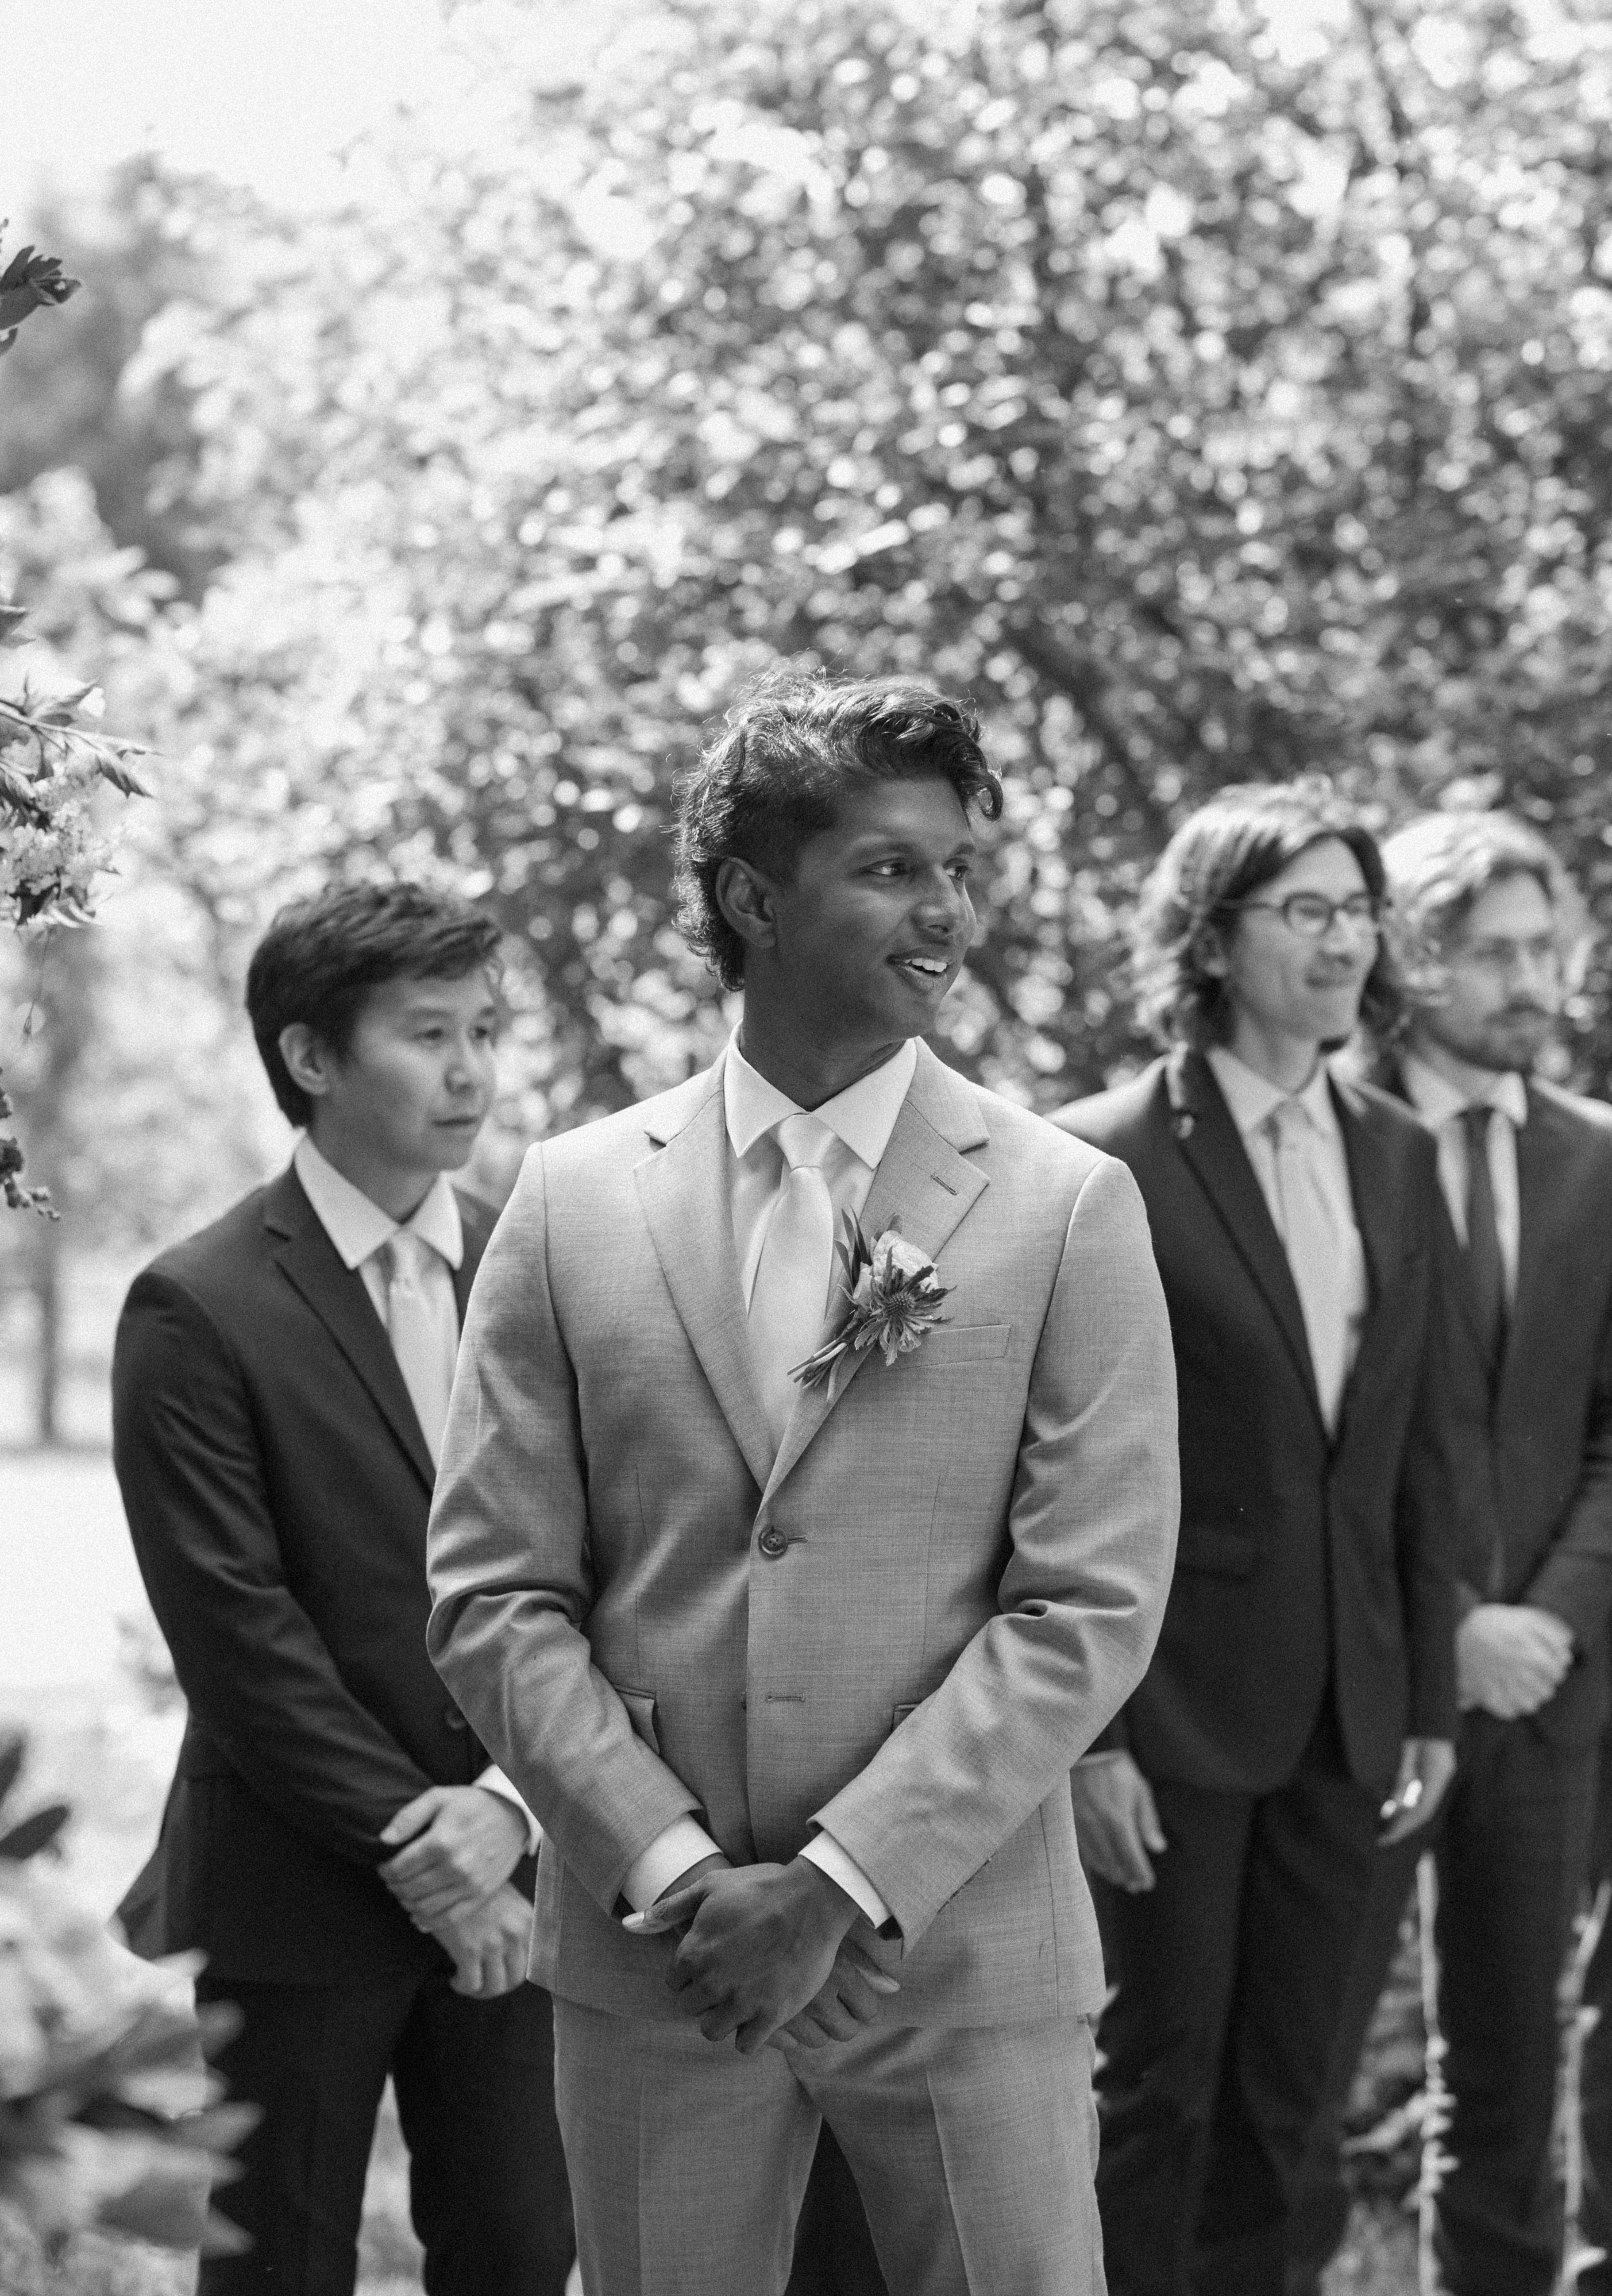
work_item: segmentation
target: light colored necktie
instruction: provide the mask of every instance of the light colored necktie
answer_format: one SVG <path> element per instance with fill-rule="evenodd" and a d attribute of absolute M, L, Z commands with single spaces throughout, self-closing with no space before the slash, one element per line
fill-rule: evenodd
<path fill-rule="evenodd" d="M 833 1263 L 835 1209 L 821 1166 L 837 1138 L 831 1128 L 806 1113 L 783 1119 L 774 1131 L 786 1166 L 769 1213 L 749 1304 L 749 1326 L 754 1365 L 774 1443 L 780 1443 L 799 1388 L 789 1374 L 812 1352 L 822 1333 Z"/>
<path fill-rule="evenodd" d="M 452 1384 L 453 1363 L 443 1349 L 441 1327 L 431 1308 L 423 1282 L 431 1248 L 410 1230 L 398 1230 L 378 1251 L 387 1275 L 387 1327 L 392 1348 L 434 1464 L 439 1457 Z"/>
<path fill-rule="evenodd" d="M 1335 1428 L 1347 1376 L 1352 1300 L 1350 1240 L 1339 1234 L 1337 1213 L 1316 1173 L 1313 1156 L 1314 1128 L 1305 1109 L 1290 1099 L 1278 1106 L 1265 1121 L 1273 1144 L 1284 1246 L 1300 1303 L 1322 1416 L 1330 1431 Z"/>

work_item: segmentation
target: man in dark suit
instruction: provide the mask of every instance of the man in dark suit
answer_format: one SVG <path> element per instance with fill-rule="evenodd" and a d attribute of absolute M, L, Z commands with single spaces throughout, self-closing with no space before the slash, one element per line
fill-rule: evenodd
<path fill-rule="evenodd" d="M 1135 1081 L 1064 1111 L 1058 1121 L 1127 1162 L 1141 1187 L 1171 1316 L 1181 1400 L 1182 1529 L 1173 1591 L 1151 1668 L 1072 1781 L 1081 1849 L 1096 1877 L 1113 1995 L 1101 2023 L 1100 2202 L 1112 2296 L 1281 2296 L 1286 2218 L 1324 2077 L 1339 1996 L 1383 1825 L 1395 1834 L 1439 1798 L 1453 1766 L 1453 1494 L 1430 1244 L 1437 1187 L 1431 1143 L 1400 1107 L 1330 1078 L 1322 1054 L 1394 996 L 1378 933 L 1383 869 L 1372 839 L 1322 784 L 1225 790 L 1176 832 L 1140 908 L 1136 955 L 1146 1016 L 1173 1049 Z"/>
<path fill-rule="evenodd" d="M 446 1178 L 468 1160 L 494 1090 L 495 926 L 464 903 L 397 886 L 345 890 L 281 912 L 252 959 L 247 1007 L 280 1107 L 304 1132 L 288 1171 L 149 1267 L 133 1285 L 119 1326 L 113 1368 L 114 1458 L 140 1568 L 191 1710 L 157 1854 L 125 1906 L 131 1936 L 152 1953 L 197 1948 L 207 1956 L 199 1994 L 238 2004 L 243 2022 L 219 2062 L 233 2092 L 263 2108 L 222 2204 L 252 2246 L 202 2265 L 204 2296 L 350 2296 L 373 2120 L 389 2073 L 412 2159 L 411 2199 L 432 2296 L 561 2296 L 575 2246 L 553 2103 L 551 2003 L 526 1977 L 536 1830 L 513 1788 L 491 1766 L 426 1656 L 425 1530 L 461 1319 L 492 1217 Z"/>
<path fill-rule="evenodd" d="M 1378 1078 L 1412 1107 L 1436 1145 L 1442 1186 L 1437 1215 L 1459 1308 L 1452 1358 L 1463 1417 L 1481 1429 L 1464 1456 L 1470 1480 L 1459 1562 L 1457 1662 L 1461 1724 L 1456 1780 L 1438 1818 L 1381 1857 L 1338 2040 L 1318 2171 L 1332 2199 L 1308 2194 L 1294 2251 L 1309 2286 L 1343 2226 L 1334 2118 L 1384 1980 L 1418 1854 L 1431 1847 L 1437 1859 L 1440 2010 L 1453 2107 L 1436 2215 L 1440 2265 L 1450 2296 L 1542 2296 L 1557 2284 L 1562 2217 L 1550 2153 L 1558 2064 L 1557 1986 L 1588 1858 L 1600 1732 L 1607 1717 L 1607 1621 L 1612 1600 L 1612 1112 L 1555 1089 L 1532 1074 L 1558 1013 L 1565 945 L 1577 905 L 1557 859 L 1536 832 L 1504 814 L 1447 814 L 1411 824 L 1384 849 L 1391 896 L 1416 957 L 1409 1031 L 1381 1060 Z"/>

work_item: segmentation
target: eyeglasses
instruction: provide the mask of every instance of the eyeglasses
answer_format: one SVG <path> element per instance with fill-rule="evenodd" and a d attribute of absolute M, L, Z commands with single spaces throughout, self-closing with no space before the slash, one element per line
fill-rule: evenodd
<path fill-rule="evenodd" d="M 1371 895 L 1354 895 L 1336 902 L 1316 892 L 1302 891 L 1292 894 L 1281 902 L 1249 900 L 1235 905 L 1239 910 L 1264 910 L 1280 916 L 1290 931 L 1305 939 L 1320 940 L 1330 931 L 1335 919 L 1342 917 L 1353 931 L 1363 935 L 1379 931 L 1382 906 Z"/>

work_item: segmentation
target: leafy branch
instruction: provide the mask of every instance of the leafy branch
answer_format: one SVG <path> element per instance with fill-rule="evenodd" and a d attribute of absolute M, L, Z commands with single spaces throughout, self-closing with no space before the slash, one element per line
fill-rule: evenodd
<path fill-rule="evenodd" d="M 18 930 L 82 925 L 93 914 L 94 881 L 110 856 L 94 817 L 93 798 L 103 783 L 126 797 L 144 793 L 130 761 L 143 753 L 138 745 L 98 732 L 101 692 L 92 684 L 45 686 L 23 674 L 13 685 L 0 674 L 0 923 Z M 0 356 L 12 346 L 22 324 L 36 311 L 64 305 L 81 283 L 64 275 L 61 261 L 27 246 L 0 273 Z M 24 1152 L 13 1133 L 0 1129 L 0 1193 L 8 1208 L 53 1218 L 47 1190 L 23 1183 Z M 0 600 L 0 653 L 26 643 L 24 606 Z M 0 1088 L 0 1127 L 14 1115 L 10 1101 Z"/>

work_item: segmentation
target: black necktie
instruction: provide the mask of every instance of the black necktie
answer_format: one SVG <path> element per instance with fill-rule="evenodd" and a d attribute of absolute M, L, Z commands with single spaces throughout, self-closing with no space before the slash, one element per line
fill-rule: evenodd
<path fill-rule="evenodd" d="M 1489 1130 L 1493 1111 L 1485 1103 L 1466 1107 L 1461 1113 L 1467 1152 L 1467 1259 L 1491 1377 L 1497 1368 L 1503 1342 L 1506 1315 L 1506 1292 L 1488 1151 Z"/>

